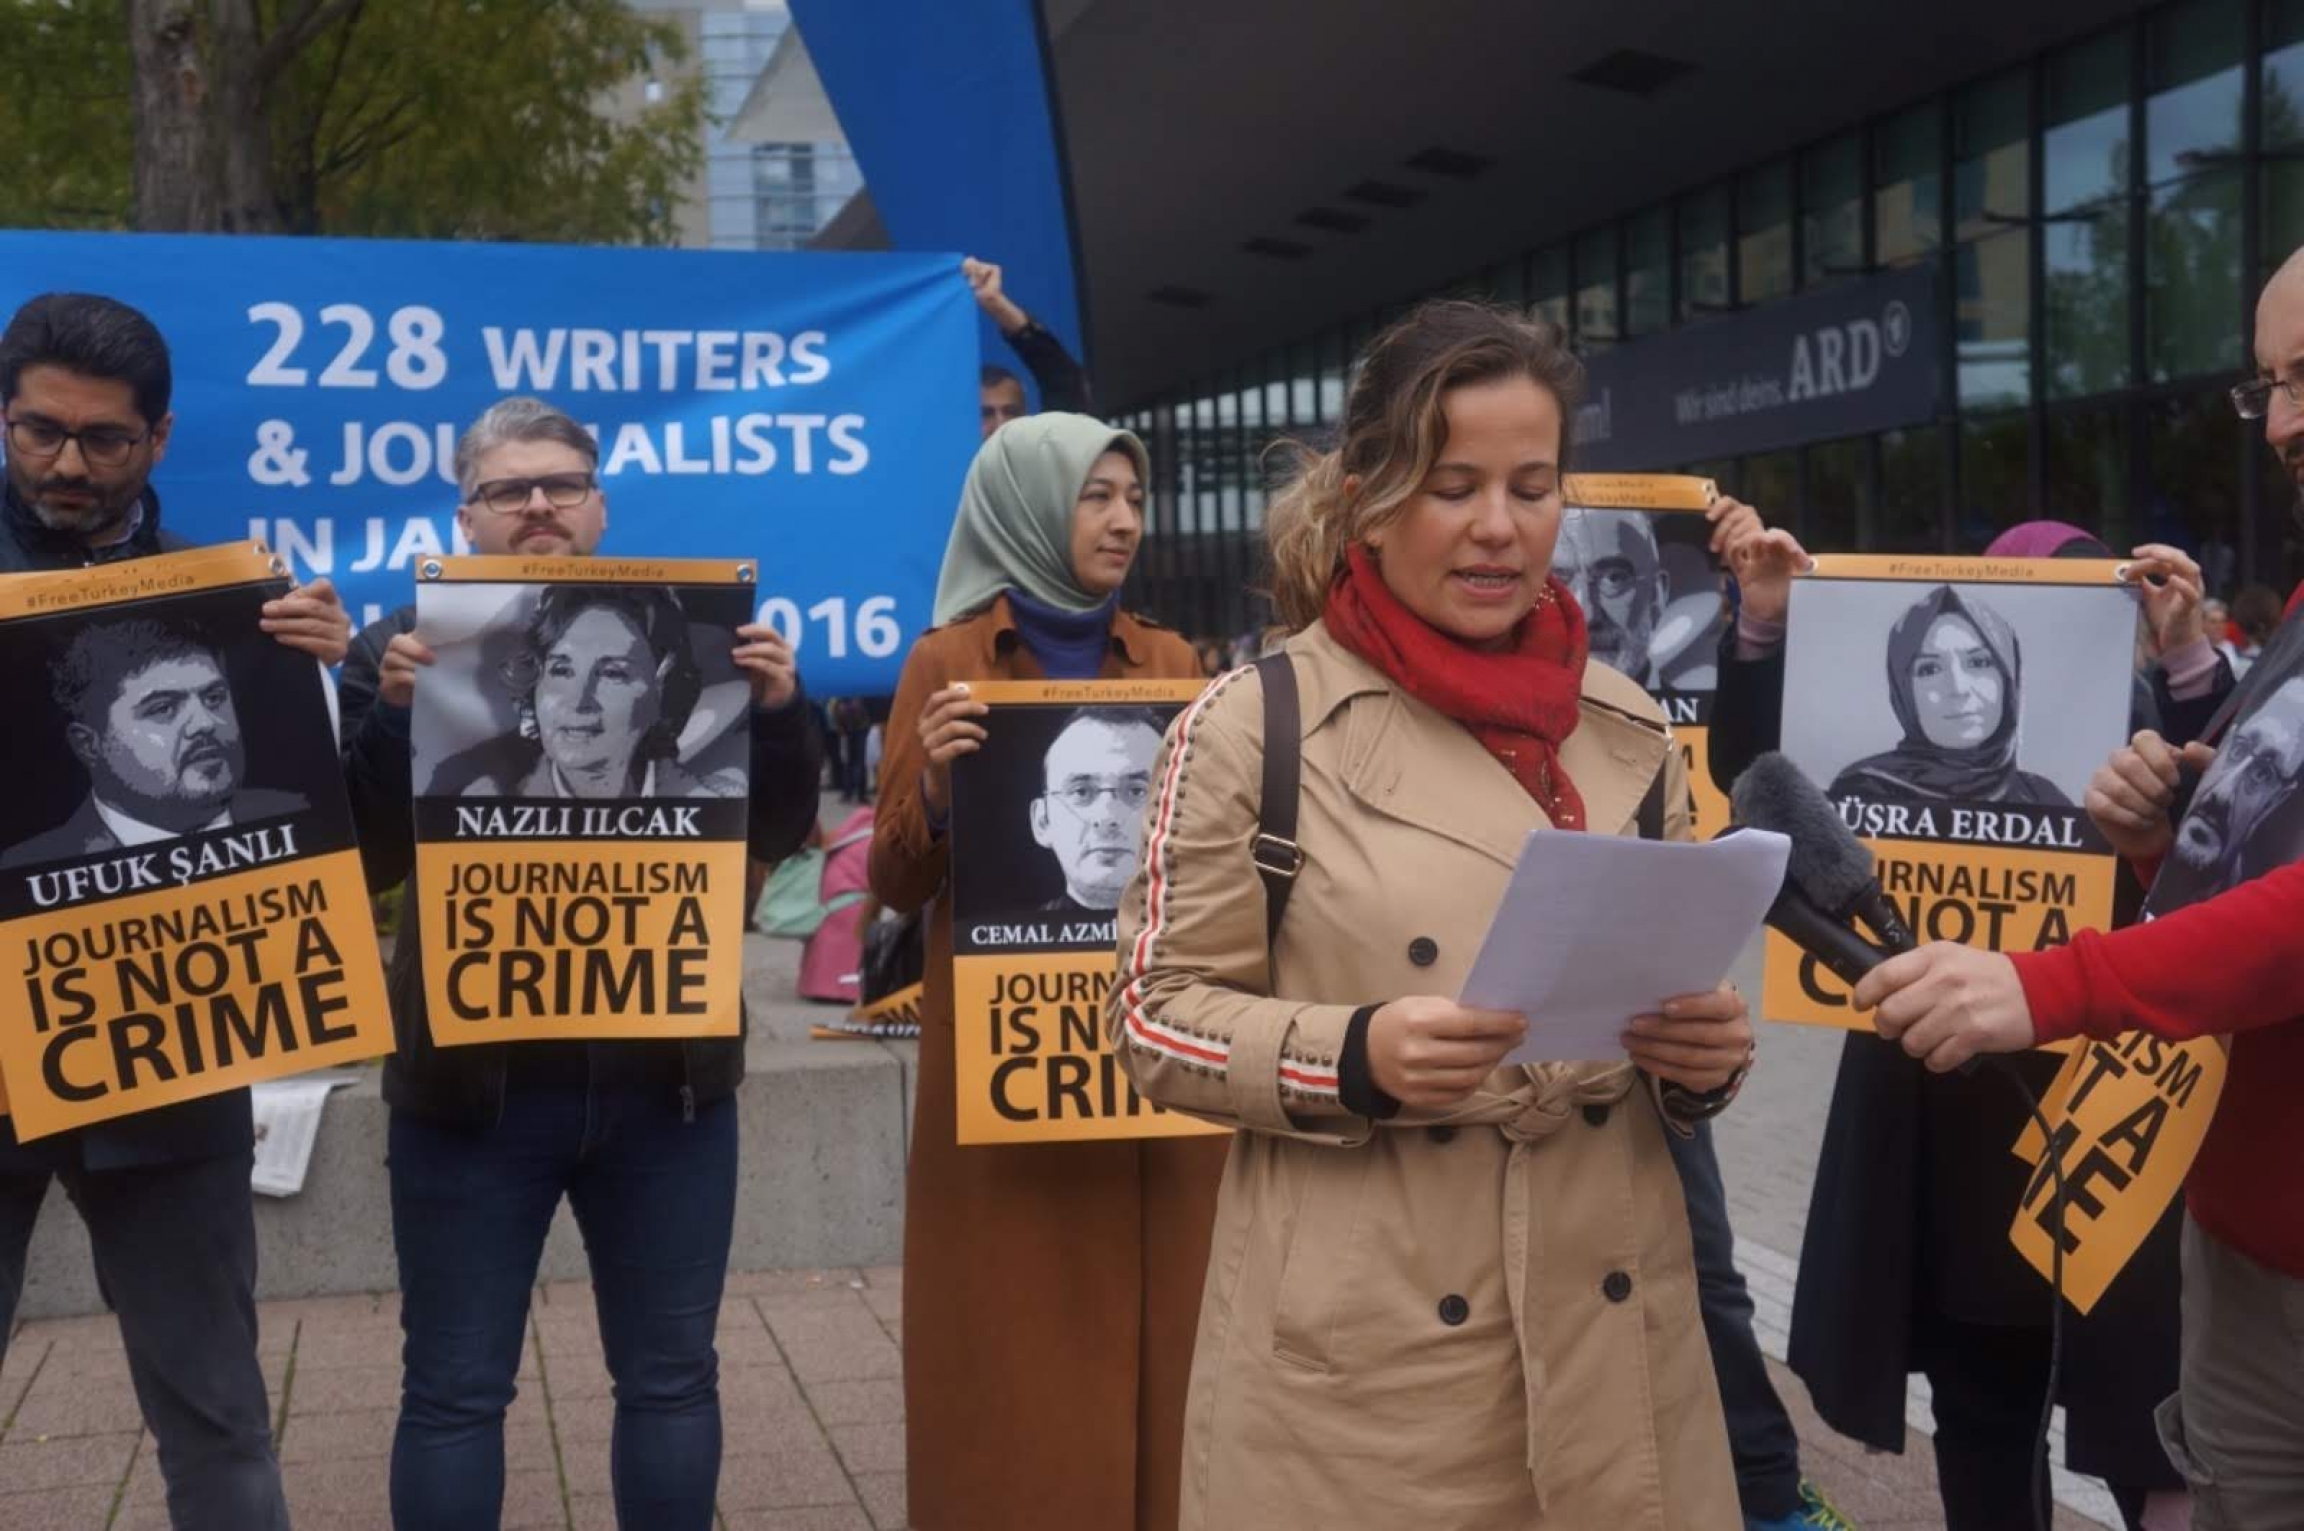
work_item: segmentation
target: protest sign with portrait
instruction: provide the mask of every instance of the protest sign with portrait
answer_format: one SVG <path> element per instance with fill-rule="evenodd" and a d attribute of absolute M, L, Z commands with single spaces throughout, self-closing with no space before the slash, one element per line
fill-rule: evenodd
<path fill-rule="evenodd" d="M 1711 480 L 1691 476 L 1651 474 L 1570 474 L 1564 483 L 1565 510 L 1551 570 L 1571 589 L 1587 617 L 1591 659 L 1639 682 L 1664 711 L 1688 769 L 1698 834 L 1708 837 L 1729 825 L 1727 798 L 1713 785 L 1708 767 L 1708 737 L 1718 678 L 1718 651 L 1728 612 L 1720 575 L 1709 545 L 1713 528 L 1704 515 L 1717 494 Z"/>
<path fill-rule="evenodd" d="M 1827 556 L 1792 586 L 1781 746 L 1793 762 L 1825 788 L 1846 823 L 1874 851 L 1881 888 L 1919 937 L 2012 952 L 2062 945 L 2079 929 L 2111 922 L 2115 858 L 2080 806 L 2092 771 L 2127 737 L 2138 607 L 2112 561 Z M 1771 1019 L 1851 1027 L 1869 1024 L 1850 1007 L 1847 987 L 1782 936 L 1769 933 L 1765 1012 Z"/>
<path fill-rule="evenodd" d="M 754 599 L 753 566 L 735 561 L 478 558 L 431 559 L 419 568 L 417 630 L 438 658 L 417 688 L 412 723 L 419 926 L 433 1039 L 440 1046 L 527 1040 L 735 1036 L 738 1032 L 749 767 L 750 682 L 731 657 Z"/>
<path fill-rule="evenodd" d="M 959 1141 L 965 1144 L 1186 1135 L 1214 1130 L 1143 1100 L 1104 1043 L 1105 998 L 1116 976 L 1115 914 L 1140 860 L 1156 761 L 1168 722 L 1202 689 L 1198 681 L 982 682 L 970 694 L 989 705 L 982 747 L 953 763 L 951 881 Z"/>
<path fill-rule="evenodd" d="M 290 588 L 284 565 L 258 545 L 242 544 L 0 581 L 0 708 L 25 740 L 0 803 L 0 939 L 14 955 L 18 1002 L 0 1007 L 0 1067 L 19 1138 L 29 1139 L 294 1073 L 378 1056 L 393 1046 L 368 898 L 344 792 L 324 671 L 260 630 L 261 606 Z"/>

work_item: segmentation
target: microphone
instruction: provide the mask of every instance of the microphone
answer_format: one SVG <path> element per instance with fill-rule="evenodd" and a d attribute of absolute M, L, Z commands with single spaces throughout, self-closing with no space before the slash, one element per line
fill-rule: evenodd
<path fill-rule="evenodd" d="M 1736 780 L 1730 793 L 1734 823 L 1782 833 L 1792 842 L 1786 882 L 1827 917 L 1844 925 L 1860 918 L 1890 955 L 1914 949 L 1919 942 L 1882 891 L 1875 875 L 1873 855 L 1848 828 L 1826 795 L 1780 751 L 1760 755 Z"/>
<path fill-rule="evenodd" d="M 1848 828 L 1823 792 L 1780 751 L 1760 755 L 1736 780 L 1730 793 L 1733 823 L 1784 834 L 1792 844 L 1785 882 L 1765 921 L 1851 987 L 1890 956 L 1916 949 L 1918 940 L 1879 887 L 1872 854 Z M 1956 1068 L 1961 1075 L 1973 1074 L 1980 1059 L 1972 1056 Z M 1869 941 L 1852 926 L 1859 918 L 1879 940 Z"/>

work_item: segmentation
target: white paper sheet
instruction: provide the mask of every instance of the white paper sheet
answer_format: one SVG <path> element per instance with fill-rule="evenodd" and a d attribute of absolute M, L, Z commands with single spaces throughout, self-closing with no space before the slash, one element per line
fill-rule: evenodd
<path fill-rule="evenodd" d="M 1574 833 L 1531 832 L 1460 997 L 1466 1005 L 1522 1012 L 1529 1020 L 1527 1039 L 1507 1062 L 1622 1061 L 1622 1035 L 1633 1016 L 1654 1013 L 1663 999 L 1714 989 L 1758 930 L 1783 881 L 1791 843 L 1781 834 L 1743 829 L 1711 842 L 1679 843 Z"/>
<path fill-rule="evenodd" d="M 355 1083 L 359 1076 L 351 1071 L 327 1070 L 251 1085 L 255 1134 L 255 1157 L 251 1180 L 254 1192 L 275 1197 L 293 1196 L 302 1190 L 326 1101 L 335 1088 Z"/>

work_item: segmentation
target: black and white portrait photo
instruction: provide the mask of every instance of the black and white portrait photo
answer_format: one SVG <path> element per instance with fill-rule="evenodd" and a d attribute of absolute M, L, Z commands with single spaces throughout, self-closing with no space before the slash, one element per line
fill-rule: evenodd
<path fill-rule="evenodd" d="M 1587 618 L 1591 659 L 1633 679 L 1652 692 L 1712 692 L 1717 686 L 1717 650 L 1727 611 L 1708 547 L 1712 528 L 1702 515 L 1570 507 L 1564 514 L 1551 568 L 1575 596 Z"/>
<path fill-rule="evenodd" d="M 1109 943 L 1109 926 L 1142 857 L 1158 752 L 1176 705 L 1000 705 L 986 719 L 987 739 L 981 750 L 955 765 L 953 876 L 956 940 L 960 945 L 1026 944 L 1051 948 Z M 970 944 L 965 930 L 981 921 L 1039 934 Z"/>
<path fill-rule="evenodd" d="M 2126 735 L 2136 611 L 2131 595 L 2120 587 L 1813 579 L 1795 584 L 1787 659 L 1784 747 L 1838 801 L 2075 808 L 2095 767 Z"/>
<path fill-rule="evenodd" d="M 726 799 L 747 794 L 744 733 L 750 689 L 730 658 L 736 627 L 749 620 L 749 590 L 573 582 L 533 586 L 481 583 L 420 586 L 419 631 L 439 658 L 418 688 L 414 720 L 417 792 L 423 796 L 546 799 Z"/>
<path fill-rule="evenodd" d="M 304 783 L 336 777 L 334 738 L 322 673 L 311 657 L 292 653 L 256 628 L 263 587 L 239 587 L 13 622 L 0 654 L 0 699 L 23 744 L 12 756 L 9 792 L 0 798 L 0 866 L 12 869 L 90 857 L 305 814 L 312 804 Z"/>
<path fill-rule="evenodd" d="M 2304 676 L 2292 675 L 2266 687 L 2219 742 L 2216 758 L 2199 782 L 2149 899 L 2150 910 L 2157 915 L 2215 895 L 2304 856 L 2304 801 L 2296 790 L 2304 778 Z"/>

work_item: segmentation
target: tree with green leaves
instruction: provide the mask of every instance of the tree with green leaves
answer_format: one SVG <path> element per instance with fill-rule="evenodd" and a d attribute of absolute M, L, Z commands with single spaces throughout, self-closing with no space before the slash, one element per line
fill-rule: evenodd
<path fill-rule="evenodd" d="M 13 99 L 0 120 L 0 224 L 16 226 L 627 243 L 668 243 L 681 196 L 703 160 L 704 93 L 677 22 L 637 15 L 620 0 L 0 0 L 0 47 Z M 620 92 L 630 109 L 608 109 Z"/>

